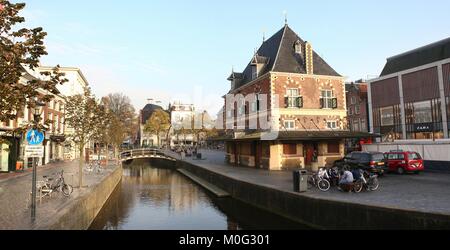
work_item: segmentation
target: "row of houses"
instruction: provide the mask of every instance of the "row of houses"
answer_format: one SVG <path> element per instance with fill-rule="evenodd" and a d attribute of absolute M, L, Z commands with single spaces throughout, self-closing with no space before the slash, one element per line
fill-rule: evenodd
<path fill-rule="evenodd" d="M 312 43 L 303 40 L 286 24 L 283 28 L 262 44 L 255 52 L 246 68 L 241 72 L 233 71 L 228 79 L 231 83 L 230 91 L 224 97 L 224 107 L 219 114 L 226 136 L 217 139 L 226 141 L 226 160 L 231 164 L 274 170 L 297 168 L 315 169 L 320 166 L 327 166 L 343 156 L 349 151 L 363 149 L 362 145 L 401 140 L 419 140 L 423 139 L 432 141 L 449 138 L 450 116 L 450 38 L 388 59 L 387 63 L 380 77 L 366 82 L 362 81 L 346 84 L 346 78 L 339 74 L 313 50 Z M 450 143 L 447 148 L 450 153 Z"/>
<path fill-rule="evenodd" d="M 54 99 L 44 105 L 41 117 L 42 124 L 46 120 L 52 120 L 46 132 L 45 130 L 44 150 L 45 156 L 38 161 L 38 165 L 44 165 L 52 161 L 67 160 L 72 160 L 76 158 L 78 154 L 75 145 L 65 139 L 72 133 L 72 129 L 65 124 L 65 103 L 66 97 L 84 93 L 84 88 L 88 86 L 88 82 L 79 68 L 61 67 L 60 72 L 65 73 L 65 78 L 69 79 L 64 85 L 58 86 L 60 94 L 54 95 Z M 0 144 L 0 172 L 8 172 L 15 171 L 23 166 L 25 169 L 32 167 L 32 159 L 28 159 L 24 157 L 24 152 L 26 144 L 25 135 L 11 132 L 30 123 L 34 118 L 31 110 L 24 106 L 23 110 L 15 120 L 0 123 L 0 135 L 4 142 Z M 28 81 L 42 77 L 41 72 L 48 71 L 52 71 L 51 67 L 40 66 L 34 70 L 25 68 L 22 76 L 20 80 L 21 84 L 27 84 Z M 42 90 L 37 90 L 43 95 L 47 93 Z"/>

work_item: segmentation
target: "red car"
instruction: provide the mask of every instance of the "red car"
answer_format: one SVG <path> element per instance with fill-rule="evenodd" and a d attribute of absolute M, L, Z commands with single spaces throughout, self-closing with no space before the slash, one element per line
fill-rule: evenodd
<path fill-rule="evenodd" d="M 395 172 L 399 174 L 409 173 L 413 173 L 418 174 L 424 171 L 425 169 L 423 160 L 419 153 L 415 152 L 393 151 L 391 152 L 385 153 L 385 158 L 387 161 L 389 172 Z"/>

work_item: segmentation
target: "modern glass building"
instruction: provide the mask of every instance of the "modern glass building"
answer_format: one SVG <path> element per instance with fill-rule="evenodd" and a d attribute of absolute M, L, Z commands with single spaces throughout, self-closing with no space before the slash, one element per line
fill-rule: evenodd
<path fill-rule="evenodd" d="M 370 80 L 368 89 L 370 126 L 371 132 L 382 134 L 384 143 L 396 140 L 427 140 L 448 139 L 450 132 L 450 37 L 443 40 L 393 57 L 389 58 L 379 78 Z"/>

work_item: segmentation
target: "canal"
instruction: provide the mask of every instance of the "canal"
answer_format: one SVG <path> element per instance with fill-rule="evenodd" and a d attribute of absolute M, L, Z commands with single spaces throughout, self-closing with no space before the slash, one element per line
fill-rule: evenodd
<path fill-rule="evenodd" d="M 244 229 L 255 230 L 308 229 L 308 227 L 249 205 L 231 198 L 218 199 L 183 175 L 178 172 L 173 168 L 167 167 L 161 167 L 161 163 L 140 161 L 124 167 L 122 181 L 111 196 L 91 226 L 90 230 L 240 230 Z"/>

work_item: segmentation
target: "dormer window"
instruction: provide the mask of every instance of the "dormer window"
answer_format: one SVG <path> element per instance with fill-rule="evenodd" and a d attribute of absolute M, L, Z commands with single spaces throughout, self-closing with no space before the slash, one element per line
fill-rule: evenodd
<path fill-rule="evenodd" d="M 296 54 L 302 54 L 302 45 L 300 41 L 298 39 L 294 44 L 294 49 Z"/>
<path fill-rule="evenodd" d="M 258 74 L 257 65 L 253 65 L 252 68 L 252 80 L 256 79 L 258 76 Z"/>

